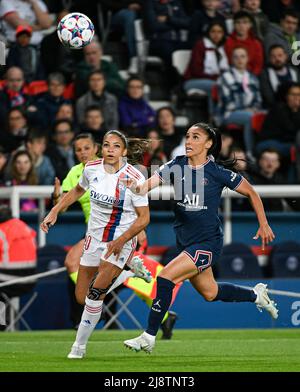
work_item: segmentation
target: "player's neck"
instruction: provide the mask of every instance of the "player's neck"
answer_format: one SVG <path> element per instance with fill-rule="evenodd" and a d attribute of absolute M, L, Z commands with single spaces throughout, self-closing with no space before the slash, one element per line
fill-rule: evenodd
<path fill-rule="evenodd" d="M 207 155 L 196 155 L 198 156 L 190 157 L 189 156 L 188 161 L 189 165 L 195 167 L 200 166 L 206 163 L 208 159 Z"/>
<path fill-rule="evenodd" d="M 114 174 L 121 170 L 124 165 L 126 165 L 126 162 L 119 162 L 115 164 L 111 164 L 107 163 L 104 162 L 104 168 L 106 172 L 110 174 Z"/>

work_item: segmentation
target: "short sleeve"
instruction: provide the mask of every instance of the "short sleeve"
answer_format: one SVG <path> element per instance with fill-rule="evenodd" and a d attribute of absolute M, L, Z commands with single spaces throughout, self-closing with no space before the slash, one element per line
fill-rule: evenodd
<path fill-rule="evenodd" d="M 168 184 L 173 183 L 172 178 L 173 178 L 172 173 L 172 168 L 176 163 L 176 158 L 172 160 L 159 167 L 160 168 L 153 173 L 158 176 L 162 182 L 163 183 Z"/>
<path fill-rule="evenodd" d="M 80 178 L 78 183 L 84 190 L 88 190 L 89 186 L 89 182 L 86 170 L 85 168 L 84 170 L 81 177 Z"/>
<path fill-rule="evenodd" d="M 148 206 L 148 194 L 141 196 L 143 195 L 140 195 L 132 193 L 132 202 L 134 207 L 139 207 Z M 144 179 L 138 181 L 138 183 L 139 185 L 143 183 L 145 180 L 145 178 L 142 178 Z"/>
<path fill-rule="evenodd" d="M 232 171 L 228 169 L 222 168 L 224 167 L 219 167 L 219 176 L 222 183 L 225 186 L 232 190 L 235 190 L 241 183 L 243 179 L 243 177 L 238 173 Z"/>

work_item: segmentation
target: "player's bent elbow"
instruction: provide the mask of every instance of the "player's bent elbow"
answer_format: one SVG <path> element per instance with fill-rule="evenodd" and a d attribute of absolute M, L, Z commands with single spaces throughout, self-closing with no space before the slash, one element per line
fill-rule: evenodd
<path fill-rule="evenodd" d="M 214 301 L 216 297 L 217 293 L 213 291 L 208 291 L 206 292 L 202 292 L 201 294 L 205 301 L 210 302 Z"/>

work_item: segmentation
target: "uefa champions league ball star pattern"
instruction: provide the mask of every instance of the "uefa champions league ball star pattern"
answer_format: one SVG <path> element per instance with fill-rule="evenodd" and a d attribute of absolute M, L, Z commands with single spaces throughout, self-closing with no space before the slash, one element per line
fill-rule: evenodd
<path fill-rule="evenodd" d="M 57 29 L 58 38 L 64 46 L 68 47 L 71 49 L 81 49 L 90 43 L 94 35 L 94 26 L 90 19 L 85 15 L 81 13 L 75 12 L 69 14 L 62 18 L 58 24 Z"/>

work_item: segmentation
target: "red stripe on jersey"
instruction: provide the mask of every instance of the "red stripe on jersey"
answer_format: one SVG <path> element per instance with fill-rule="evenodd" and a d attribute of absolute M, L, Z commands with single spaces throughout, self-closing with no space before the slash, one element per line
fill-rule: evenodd
<path fill-rule="evenodd" d="M 92 161 L 87 163 L 86 166 L 86 167 L 89 166 L 98 165 L 102 163 L 102 159 L 100 160 Z"/>
<path fill-rule="evenodd" d="M 134 168 L 133 166 L 129 165 L 128 165 L 127 169 L 137 176 L 139 177 L 140 180 L 142 177 L 139 171 Z"/>
<path fill-rule="evenodd" d="M 110 218 L 110 219 L 105 228 L 103 233 L 102 240 L 103 242 L 107 242 L 108 241 L 109 233 L 111 228 L 114 224 L 116 220 L 117 215 L 119 211 L 118 206 L 113 206 L 112 212 Z M 119 200 L 119 193 L 120 195 L 119 186 L 119 178 L 118 180 L 115 192 L 115 199 L 118 200 Z"/>
<path fill-rule="evenodd" d="M 131 176 L 138 180 L 140 180 L 140 177 L 135 173 L 129 170 L 126 170 L 126 173 L 130 174 Z"/>

